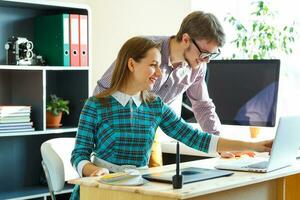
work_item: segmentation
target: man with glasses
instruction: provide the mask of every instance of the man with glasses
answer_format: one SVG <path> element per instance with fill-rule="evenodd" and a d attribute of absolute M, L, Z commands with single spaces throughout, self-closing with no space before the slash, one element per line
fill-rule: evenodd
<path fill-rule="evenodd" d="M 152 91 L 162 99 L 165 103 L 169 104 L 178 96 L 185 92 L 191 101 L 194 114 L 203 131 L 218 135 L 220 132 L 220 121 L 215 111 L 215 107 L 209 96 L 206 83 L 205 84 L 206 65 L 210 60 L 216 57 L 220 54 L 220 48 L 225 44 L 225 35 L 222 27 L 217 19 L 213 14 L 197 11 L 191 13 L 185 17 L 176 36 L 166 37 L 162 37 L 154 36 L 149 38 L 162 43 L 161 54 L 161 67 L 162 76 L 156 81 Z M 96 94 L 109 87 L 114 67 L 114 62 L 98 82 L 94 92 Z M 160 146 L 157 139 L 155 140 L 149 165 L 150 167 L 162 165 L 162 158 Z"/>

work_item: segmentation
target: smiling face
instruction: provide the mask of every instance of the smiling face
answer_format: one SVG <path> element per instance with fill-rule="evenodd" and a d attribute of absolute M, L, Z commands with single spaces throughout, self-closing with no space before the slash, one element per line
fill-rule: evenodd
<path fill-rule="evenodd" d="M 184 51 L 184 57 L 185 59 L 191 67 L 191 68 L 195 69 L 199 67 L 201 63 L 207 63 L 210 61 L 208 56 L 204 56 L 209 54 L 218 52 L 218 43 L 215 41 L 208 41 L 203 39 L 201 40 L 194 40 L 190 39 L 188 48 Z"/>
<path fill-rule="evenodd" d="M 156 48 L 152 48 L 147 51 L 147 52 L 145 57 L 138 62 L 137 62 L 132 58 L 131 57 L 128 61 L 128 67 L 131 72 L 132 72 L 129 80 L 127 81 L 131 82 L 130 85 L 135 87 L 137 91 L 138 90 L 140 91 L 147 90 L 151 90 L 153 87 L 157 78 L 161 76 L 160 63 L 161 65 L 161 56 L 160 51 Z"/>

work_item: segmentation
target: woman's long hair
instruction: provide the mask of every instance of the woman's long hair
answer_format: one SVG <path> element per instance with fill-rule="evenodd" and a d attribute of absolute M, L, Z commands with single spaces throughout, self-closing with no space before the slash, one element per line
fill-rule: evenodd
<path fill-rule="evenodd" d="M 111 95 L 127 84 L 129 75 L 131 73 L 128 67 L 128 62 L 129 58 L 131 58 L 138 62 L 145 57 L 149 49 L 155 48 L 160 49 L 160 43 L 154 42 L 154 41 L 144 37 L 134 37 L 125 42 L 125 43 L 121 48 L 119 52 L 115 63 L 115 67 L 113 73 L 110 86 L 111 87 L 96 95 L 97 98 L 102 99 L 106 97 Z M 154 100 L 155 96 L 151 93 L 146 90 L 141 91 L 141 98 L 143 102 L 150 102 Z"/>

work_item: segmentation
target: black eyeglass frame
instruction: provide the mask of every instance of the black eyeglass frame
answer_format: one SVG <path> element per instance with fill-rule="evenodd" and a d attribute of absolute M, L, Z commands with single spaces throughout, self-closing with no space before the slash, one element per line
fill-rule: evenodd
<path fill-rule="evenodd" d="M 193 43 L 196 47 L 198 50 L 200 54 L 200 56 L 199 54 L 200 58 L 204 59 L 208 58 L 209 60 L 213 59 L 217 57 L 221 54 L 221 49 L 220 51 L 219 47 L 217 51 L 219 51 L 214 53 L 206 52 L 202 51 L 198 45 L 197 45 L 196 41 L 192 38 L 191 39 Z"/>

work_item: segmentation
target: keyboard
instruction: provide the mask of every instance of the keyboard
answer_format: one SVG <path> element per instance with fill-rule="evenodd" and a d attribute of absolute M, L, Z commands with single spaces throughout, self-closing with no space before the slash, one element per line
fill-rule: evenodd
<path fill-rule="evenodd" d="M 254 164 L 252 164 L 242 167 L 245 168 L 252 168 L 259 169 L 263 169 L 267 168 L 269 162 L 267 161 L 261 161 L 263 162 L 259 162 Z"/>

